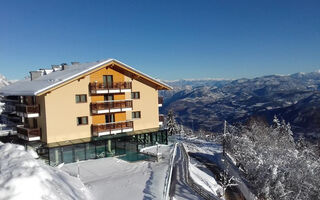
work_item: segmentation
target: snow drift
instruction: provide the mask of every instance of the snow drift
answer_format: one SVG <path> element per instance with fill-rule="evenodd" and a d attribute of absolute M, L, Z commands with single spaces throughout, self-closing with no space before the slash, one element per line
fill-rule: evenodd
<path fill-rule="evenodd" d="M 68 199 L 92 199 L 91 195 L 80 180 L 71 176 L 59 169 L 51 167 L 40 161 L 34 158 L 38 155 L 33 151 L 26 151 L 23 146 L 7 143 L 4 144 L 0 142 L 0 200 L 4 199 L 8 200 L 23 199 L 31 199 L 35 200 L 42 199 L 46 199 L 50 200 L 61 199 L 67 200 Z"/>

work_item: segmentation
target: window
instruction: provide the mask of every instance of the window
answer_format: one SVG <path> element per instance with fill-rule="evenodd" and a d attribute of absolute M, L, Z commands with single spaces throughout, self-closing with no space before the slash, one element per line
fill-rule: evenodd
<path fill-rule="evenodd" d="M 105 121 L 106 123 L 110 123 L 115 122 L 115 118 L 114 114 L 109 114 L 105 115 Z"/>
<path fill-rule="evenodd" d="M 84 125 L 88 124 L 88 117 L 86 116 L 84 117 L 77 117 L 77 125 Z"/>
<path fill-rule="evenodd" d="M 81 94 L 83 95 L 76 95 L 76 103 L 86 103 L 87 101 L 87 95 L 85 94 Z"/>
<path fill-rule="evenodd" d="M 131 94 L 131 98 L 134 99 L 140 99 L 140 92 L 132 92 Z"/>
<path fill-rule="evenodd" d="M 133 119 L 140 118 L 141 118 L 141 112 L 139 111 L 135 111 L 137 112 L 132 112 L 132 117 Z"/>
<path fill-rule="evenodd" d="M 108 88 L 114 88 L 112 87 L 113 85 L 113 76 L 111 75 L 105 75 L 103 76 L 103 80 L 104 86 L 106 86 Z"/>

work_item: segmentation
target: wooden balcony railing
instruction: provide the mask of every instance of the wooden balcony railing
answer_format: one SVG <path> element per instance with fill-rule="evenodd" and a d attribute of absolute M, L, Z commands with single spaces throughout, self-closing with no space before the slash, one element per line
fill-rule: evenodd
<path fill-rule="evenodd" d="M 93 113 L 97 113 L 100 110 L 107 110 L 109 112 L 113 110 L 111 109 L 120 109 L 121 112 L 123 108 L 132 108 L 132 100 L 120 100 L 118 101 L 113 101 L 97 102 L 91 103 L 91 109 Z"/>
<path fill-rule="evenodd" d="M 158 97 L 158 104 L 163 104 L 163 97 Z"/>
<path fill-rule="evenodd" d="M 92 126 L 92 130 L 93 136 L 99 136 L 99 133 L 104 132 L 106 132 L 116 130 L 128 129 L 133 128 L 133 121 L 126 121 L 124 122 L 118 122 L 102 124 L 93 124 Z"/>
<path fill-rule="evenodd" d="M 159 115 L 159 122 L 164 122 L 164 115 Z"/>
<path fill-rule="evenodd" d="M 23 135 L 27 137 L 27 138 L 38 137 L 42 134 L 41 133 L 40 128 L 31 128 L 21 127 L 17 127 L 17 131 L 18 133 Z"/>
<path fill-rule="evenodd" d="M 15 103 L 19 102 L 20 98 L 17 96 L 6 96 L 8 97 L 4 97 L 3 100 L 6 102 L 15 102 Z"/>
<path fill-rule="evenodd" d="M 91 92 L 96 93 L 96 91 L 103 90 L 117 90 L 132 89 L 132 82 L 118 82 L 110 83 L 104 84 L 106 83 L 92 82 L 94 83 L 90 83 L 89 87 Z"/>
<path fill-rule="evenodd" d="M 28 114 L 35 113 L 39 113 L 40 109 L 39 110 L 39 106 L 38 104 L 34 105 L 27 105 L 23 104 L 20 104 L 16 105 L 16 112 L 19 112 Z"/>

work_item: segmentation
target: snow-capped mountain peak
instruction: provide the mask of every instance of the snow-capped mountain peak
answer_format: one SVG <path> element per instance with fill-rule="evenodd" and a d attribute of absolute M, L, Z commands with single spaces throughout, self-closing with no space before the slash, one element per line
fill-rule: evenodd
<path fill-rule="evenodd" d="M 0 75 L 0 88 L 6 86 L 10 84 L 10 81 L 7 80 L 6 77 L 1 74 Z"/>

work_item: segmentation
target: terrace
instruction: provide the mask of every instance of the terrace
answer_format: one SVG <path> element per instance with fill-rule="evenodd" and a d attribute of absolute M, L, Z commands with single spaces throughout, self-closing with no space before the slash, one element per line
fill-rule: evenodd
<path fill-rule="evenodd" d="M 97 137 L 105 135 L 116 134 L 133 131 L 133 121 L 124 121 L 122 122 L 117 122 L 101 124 L 93 124 L 92 127 L 92 134 Z"/>
<path fill-rule="evenodd" d="M 114 93 L 118 93 L 131 92 L 132 86 L 132 82 L 117 82 L 105 84 L 105 83 L 94 82 L 89 84 L 89 88 L 91 93 L 94 94 L 103 94 Z"/>
<path fill-rule="evenodd" d="M 39 117 L 39 115 L 40 111 L 39 106 L 38 104 L 34 105 L 18 104 L 17 106 L 16 104 L 16 109 L 17 115 L 21 117 L 32 118 Z"/>
<path fill-rule="evenodd" d="M 25 140 L 30 141 L 35 141 L 40 140 L 41 132 L 40 128 L 30 128 L 21 126 L 17 126 L 17 129 L 18 137 Z"/>
<path fill-rule="evenodd" d="M 115 101 L 107 101 L 97 102 L 91 103 L 91 109 L 92 113 L 96 114 L 111 113 L 128 111 L 132 110 L 132 100 L 117 100 Z"/>

